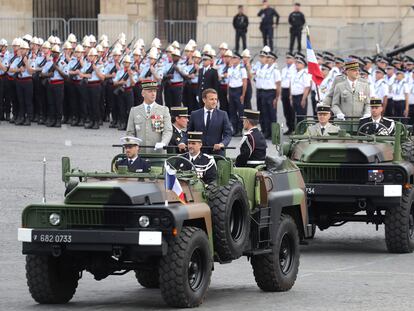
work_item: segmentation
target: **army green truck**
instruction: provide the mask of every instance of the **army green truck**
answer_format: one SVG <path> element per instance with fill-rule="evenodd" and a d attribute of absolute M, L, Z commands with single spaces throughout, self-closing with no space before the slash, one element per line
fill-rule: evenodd
<path fill-rule="evenodd" d="M 83 271 L 89 271 L 97 281 L 112 275 L 122 275 L 133 270 L 139 283 L 146 288 L 160 288 L 162 296 L 168 305 L 176 307 L 194 307 L 201 304 L 209 286 L 214 263 L 228 263 L 242 256 L 246 256 L 250 260 L 257 285 L 264 291 L 287 291 L 293 286 L 298 272 L 299 260 L 299 241 L 310 236 L 311 230 L 308 221 L 305 187 L 300 171 L 288 158 L 268 158 L 265 165 L 254 168 L 235 168 L 231 159 L 217 156 L 218 176 L 214 184 L 206 185 L 198 178 L 194 168 L 189 171 L 181 171 L 176 161 L 182 161 L 182 157 L 162 155 L 142 155 L 152 163 L 151 173 L 127 173 L 125 168 L 115 169 L 114 163 L 125 155 L 114 156 L 110 172 L 87 172 L 77 169 L 72 169 L 68 158 L 62 158 L 62 179 L 66 186 L 65 198 L 62 203 L 31 204 L 24 209 L 22 216 L 22 226 L 18 230 L 18 240 L 23 242 L 23 252 L 26 256 L 26 273 L 29 290 L 34 300 L 42 304 L 67 303 L 74 295 Z M 164 191 L 164 162 L 177 170 L 176 175 L 183 189 L 187 202 L 181 203 L 175 194 Z"/>
<path fill-rule="evenodd" d="M 313 120 L 305 120 L 297 125 L 295 134 L 289 137 L 281 144 L 277 141 L 285 154 L 300 168 L 305 181 L 308 200 L 310 221 L 314 227 L 324 230 L 332 226 L 339 226 L 349 222 L 373 223 L 378 231 L 378 225 L 385 224 L 385 240 L 388 251 L 394 253 L 407 253 L 413 251 L 414 227 L 413 214 L 414 184 L 413 144 L 406 128 L 402 123 L 396 122 L 396 135 L 377 136 L 364 134 L 364 129 L 358 128 L 359 119 L 346 121 L 335 121 L 336 125 L 341 127 L 340 133 L 327 136 L 312 136 L 304 135 L 308 126 L 315 123 Z M 365 126 L 372 126 L 368 122 Z"/>

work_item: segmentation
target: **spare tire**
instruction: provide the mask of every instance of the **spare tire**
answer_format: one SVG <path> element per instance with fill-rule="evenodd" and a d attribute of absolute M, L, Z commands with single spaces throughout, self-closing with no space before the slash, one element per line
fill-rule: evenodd
<path fill-rule="evenodd" d="M 249 239 L 250 227 L 250 209 L 246 191 L 241 183 L 237 180 L 230 180 L 228 185 L 224 186 L 220 186 L 210 185 L 207 190 L 208 201 L 212 214 L 213 234 L 214 248 L 218 255 L 220 261 L 228 261 L 239 258 L 243 253 Z"/>

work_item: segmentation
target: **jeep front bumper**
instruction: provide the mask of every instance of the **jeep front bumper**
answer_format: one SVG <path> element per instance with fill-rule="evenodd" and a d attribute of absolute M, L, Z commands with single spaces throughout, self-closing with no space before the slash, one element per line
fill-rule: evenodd
<path fill-rule="evenodd" d="M 147 255 L 164 255 L 167 250 L 167 244 L 163 236 L 161 231 L 124 231 L 90 230 L 67 230 L 45 229 L 18 228 L 18 240 L 23 242 L 23 254 L 42 252 L 51 252 L 57 248 L 68 251 L 111 251 L 117 248 L 130 248 L 135 251 L 144 253 Z"/>

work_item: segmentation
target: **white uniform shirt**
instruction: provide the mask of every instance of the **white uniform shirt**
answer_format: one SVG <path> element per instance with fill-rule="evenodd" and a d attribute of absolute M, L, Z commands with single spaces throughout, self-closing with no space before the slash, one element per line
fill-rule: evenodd
<path fill-rule="evenodd" d="M 414 81 L 412 78 L 411 83 L 408 84 L 410 92 L 409 97 L 409 103 L 410 105 L 414 105 Z"/>
<path fill-rule="evenodd" d="M 370 85 L 370 91 L 371 97 L 372 97 L 383 99 L 386 95 L 388 98 L 389 90 L 388 86 L 384 79 L 380 79 L 371 84 Z"/>
<path fill-rule="evenodd" d="M 388 98 L 392 99 L 393 97 L 393 86 L 395 79 L 395 74 L 390 77 L 389 78 L 387 74 L 384 78 L 384 79 L 387 84 L 389 89 L 389 93 Z"/>
<path fill-rule="evenodd" d="M 255 73 L 255 78 L 256 88 L 259 89 L 263 89 L 263 82 L 265 73 L 267 66 L 267 64 L 261 64 L 256 68 Z"/>
<path fill-rule="evenodd" d="M 230 88 L 237 88 L 242 87 L 243 83 L 243 79 L 247 79 L 247 72 L 245 68 L 240 64 L 235 67 L 233 66 L 229 67 L 228 72 L 228 84 Z"/>
<path fill-rule="evenodd" d="M 266 67 L 265 71 L 264 72 L 264 78 L 262 82 L 262 88 L 266 90 L 276 89 L 276 83 L 281 81 L 281 74 L 276 64 L 272 64 L 270 67 Z"/>
<path fill-rule="evenodd" d="M 302 95 L 304 92 L 305 88 L 310 87 L 311 85 L 311 79 L 306 69 L 307 68 L 305 68 L 295 73 L 297 74 L 295 74 L 292 78 L 291 83 L 291 95 Z"/>
<path fill-rule="evenodd" d="M 395 82 L 393 85 L 393 99 L 394 101 L 398 101 L 405 100 L 405 95 L 409 93 L 410 92 L 408 84 L 404 80 L 399 81 L 395 81 Z"/>
<path fill-rule="evenodd" d="M 292 76 L 296 73 L 296 68 L 295 64 L 290 64 L 292 65 L 288 65 L 283 68 L 281 74 L 281 87 L 284 88 L 289 88 Z"/>

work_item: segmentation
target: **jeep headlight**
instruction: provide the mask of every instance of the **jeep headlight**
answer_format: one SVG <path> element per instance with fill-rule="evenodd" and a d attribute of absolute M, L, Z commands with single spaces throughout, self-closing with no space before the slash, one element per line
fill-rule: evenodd
<path fill-rule="evenodd" d="M 140 216 L 139 220 L 139 224 L 140 226 L 145 228 L 149 226 L 150 222 L 150 220 L 148 216 L 142 215 L 144 216 Z"/>
<path fill-rule="evenodd" d="M 49 216 L 49 223 L 54 226 L 58 226 L 60 224 L 61 220 L 61 216 L 57 213 L 51 213 Z"/>
<path fill-rule="evenodd" d="M 368 170 L 368 180 L 369 182 L 373 182 L 378 183 L 383 182 L 384 178 L 384 171 L 382 170 Z"/>

